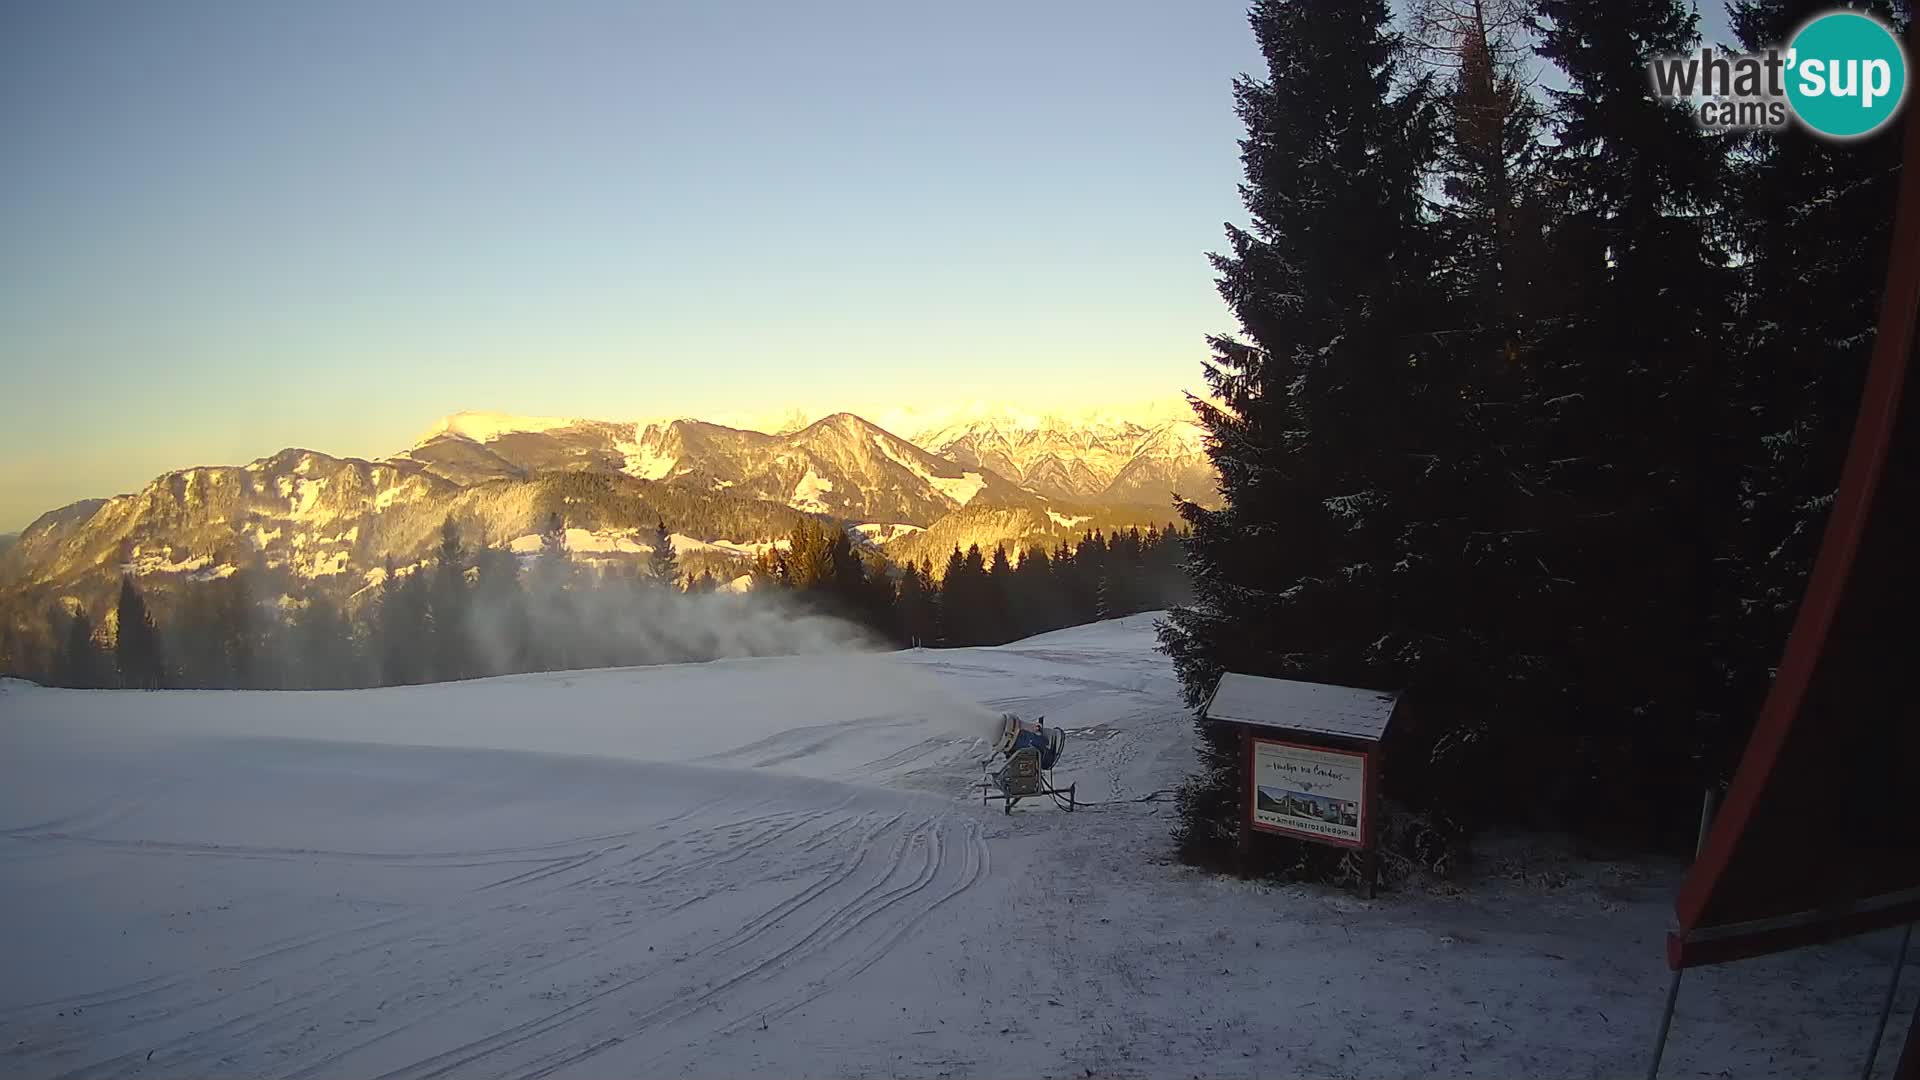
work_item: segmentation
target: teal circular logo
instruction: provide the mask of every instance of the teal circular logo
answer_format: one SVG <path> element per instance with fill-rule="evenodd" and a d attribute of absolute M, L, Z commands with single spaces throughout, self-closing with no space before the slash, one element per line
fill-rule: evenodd
<path fill-rule="evenodd" d="M 1789 44 L 1790 54 L 1786 91 L 1790 103 L 1802 122 L 1817 133 L 1836 138 L 1862 137 L 1878 129 L 1897 112 L 1906 91 L 1907 61 L 1899 39 L 1881 22 L 1863 14 L 1842 11 L 1819 16 L 1804 25 Z"/>

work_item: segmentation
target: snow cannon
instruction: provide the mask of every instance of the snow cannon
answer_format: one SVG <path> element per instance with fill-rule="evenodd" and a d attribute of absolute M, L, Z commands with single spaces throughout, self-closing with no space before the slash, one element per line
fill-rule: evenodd
<path fill-rule="evenodd" d="M 1043 716 L 1031 724 L 1011 713 L 1002 716 L 991 754 L 983 762 L 983 806 L 990 800 L 1003 800 L 1006 814 L 1021 799 L 1045 795 L 1052 798 L 1056 804 L 1069 811 L 1075 807 L 1074 784 L 1062 789 L 1055 788 L 1050 774 L 1064 747 L 1064 732 L 1058 728 L 1046 728 Z M 995 758 L 1006 759 L 997 771 L 988 772 Z"/>
<path fill-rule="evenodd" d="M 1010 757 L 1020 749 L 1031 747 L 1040 753 L 1040 769 L 1049 771 L 1054 767 L 1064 746 L 1064 732 L 1057 727 L 1051 729 L 1045 728 L 1043 716 L 1030 724 L 1013 713 L 1002 715 L 999 734 L 995 748 L 999 754 Z"/>

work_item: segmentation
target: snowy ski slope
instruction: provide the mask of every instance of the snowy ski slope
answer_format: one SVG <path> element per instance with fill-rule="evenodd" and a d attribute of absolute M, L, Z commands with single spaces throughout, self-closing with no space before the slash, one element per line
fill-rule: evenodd
<path fill-rule="evenodd" d="M 995 713 L 1043 714 L 1072 733 L 1059 775 L 1089 800 L 1128 800 L 1174 783 L 1189 764 L 1189 726 L 1145 615 L 992 648 L 521 676 L 430 687 L 315 693 L 54 691 L 0 683 L 0 1075 L 11 1077 L 577 1077 L 684 1075 L 845 1076 L 1607 1076 L 1638 1072 L 1665 984 L 1660 944 L 1676 866 L 1582 861 L 1516 840 L 1494 852 L 1469 890 L 1413 888 L 1367 903 L 1338 893 L 1210 879 L 1170 863 L 1165 803 L 1122 802 L 1069 815 L 1027 804 L 1008 817 L 966 798 Z M 1664 1075 L 1795 1076 L 1855 1069 L 1892 955 L 1892 939 L 1872 939 L 1689 977 Z"/>

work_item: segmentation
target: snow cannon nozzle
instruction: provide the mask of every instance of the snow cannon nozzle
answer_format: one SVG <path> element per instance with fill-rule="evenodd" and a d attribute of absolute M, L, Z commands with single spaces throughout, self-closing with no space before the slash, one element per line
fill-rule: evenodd
<path fill-rule="evenodd" d="M 1042 770 L 1052 770 L 1064 747 L 1064 732 L 1058 728 L 1047 729 L 1043 716 L 1030 723 L 1010 712 L 1002 715 L 998 734 L 994 746 L 996 753 L 1010 757 L 1022 749 L 1032 747 L 1039 755 Z"/>

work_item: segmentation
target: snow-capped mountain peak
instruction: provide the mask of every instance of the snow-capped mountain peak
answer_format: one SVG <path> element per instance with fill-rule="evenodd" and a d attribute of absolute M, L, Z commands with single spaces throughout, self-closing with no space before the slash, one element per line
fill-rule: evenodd
<path fill-rule="evenodd" d="M 1163 501 L 1172 492 L 1205 500 L 1212 495 L 1213 474 L 1204 450 L 1203 433 L 1184 404 L 1159 403 L 1131 410 L 1089 410 L 1073 415 L 1038 415 L 1011 408 L 965 410 L 934 425 L 914 430 L 914 442 L 967 465 L 991 469 L 1038 493 L 1053 498 L 1120 502 Z"/>
<path fill-rule="evenodd" d="M 88 579 L 109 580 L 124 569 L 144 577 L 218 574 L 255 561 L 313 585 L 364 581 L 389 555 L 410 561 L 429 549 L 443 520 L 456 515 L 489 543 L 528 535 L 559 504 L 594 528 L 632 531 L 671 516 L 676 527 L 708 529 L 702 539 L 763 542 L 778 537 L 797 512 L 827 516 L 853 526 L 867 542 L 918 544 L 917 557 L 942 555 L 955 541 L 989 546 L 1083 526 L 1095 513 L 1164 519 L 1172 494 L 1211 502 L 1217 484 L 1193 423 L 1102 411 L 1067 418 L 997 405 L 956 410 L 924 428 L 902 413 L 882 425 L 850 412 L 831 412 L 800 425 L 789 415 L 772 432 L 691 419 L 644 423 L 468 411 L 444 416 L 413 446 L 385 460 L 366 461 L 293 448 L 244 465 L 169 471 L 135 494 L 82 502 L 42 516 L 0 554 L 0 582 L 53 586 Z M 599 483 L 558 474 L 597 475 Z"/>
<path fill-rule="evenodd" d="M 686 418 L 668 421 L 613 422 L 467 411 L 445 417 L 405 456 L 459 483 L 527 477 L 556 468 L 623 472 L 643 479 L 699 484 L 776 501 L 818 514 L 851 511 L 870 521 L 886 506 L 903 521 L 924 524 L 928 514 L 943 504 L 967 505 L 991 474 L 1044 499 L 1161 505 L 1174 493 L 1207 501 L 1213 496 L 1213 474 L 1200 429 L 1183 399 L 1165 399 L 1131 406 L 1045 411 L 978 401 L 934 408 L 884 410 L 878 424 L 849 412 L 816 413 L 798 409 L 752 420 L 729 414 L 721 423 Z M 885 437 L 887 460 L 855 462 L 843 446 L 808 466 L 794 466 L 796 451 L 824 442 L 864 445 L 869 431 Z M 895 492 L 921 489 L 904 502 L 890 496 L 868 506 L 861 480 Z M 967 470 L 983 478 L 977 483 L 957 481 Z M 860 479 L 831 473 L 849 468 L 864 475 Z M 890 463 L 904 472 L 881 481 Z M 927 459 L 911 467 L 899 463 L 918 456 Z"/>
<path fill-rule="evenodd" d="M 477 443 L 484 444 L 511 433 L 538 433 L 569 426 L 578 422 L 569 418 L 521 415 L 487 411 L 461 411 L 443 417 L 417 439 L 414 445 L 419 446 L 445 435 L 452 435 Z"/>

